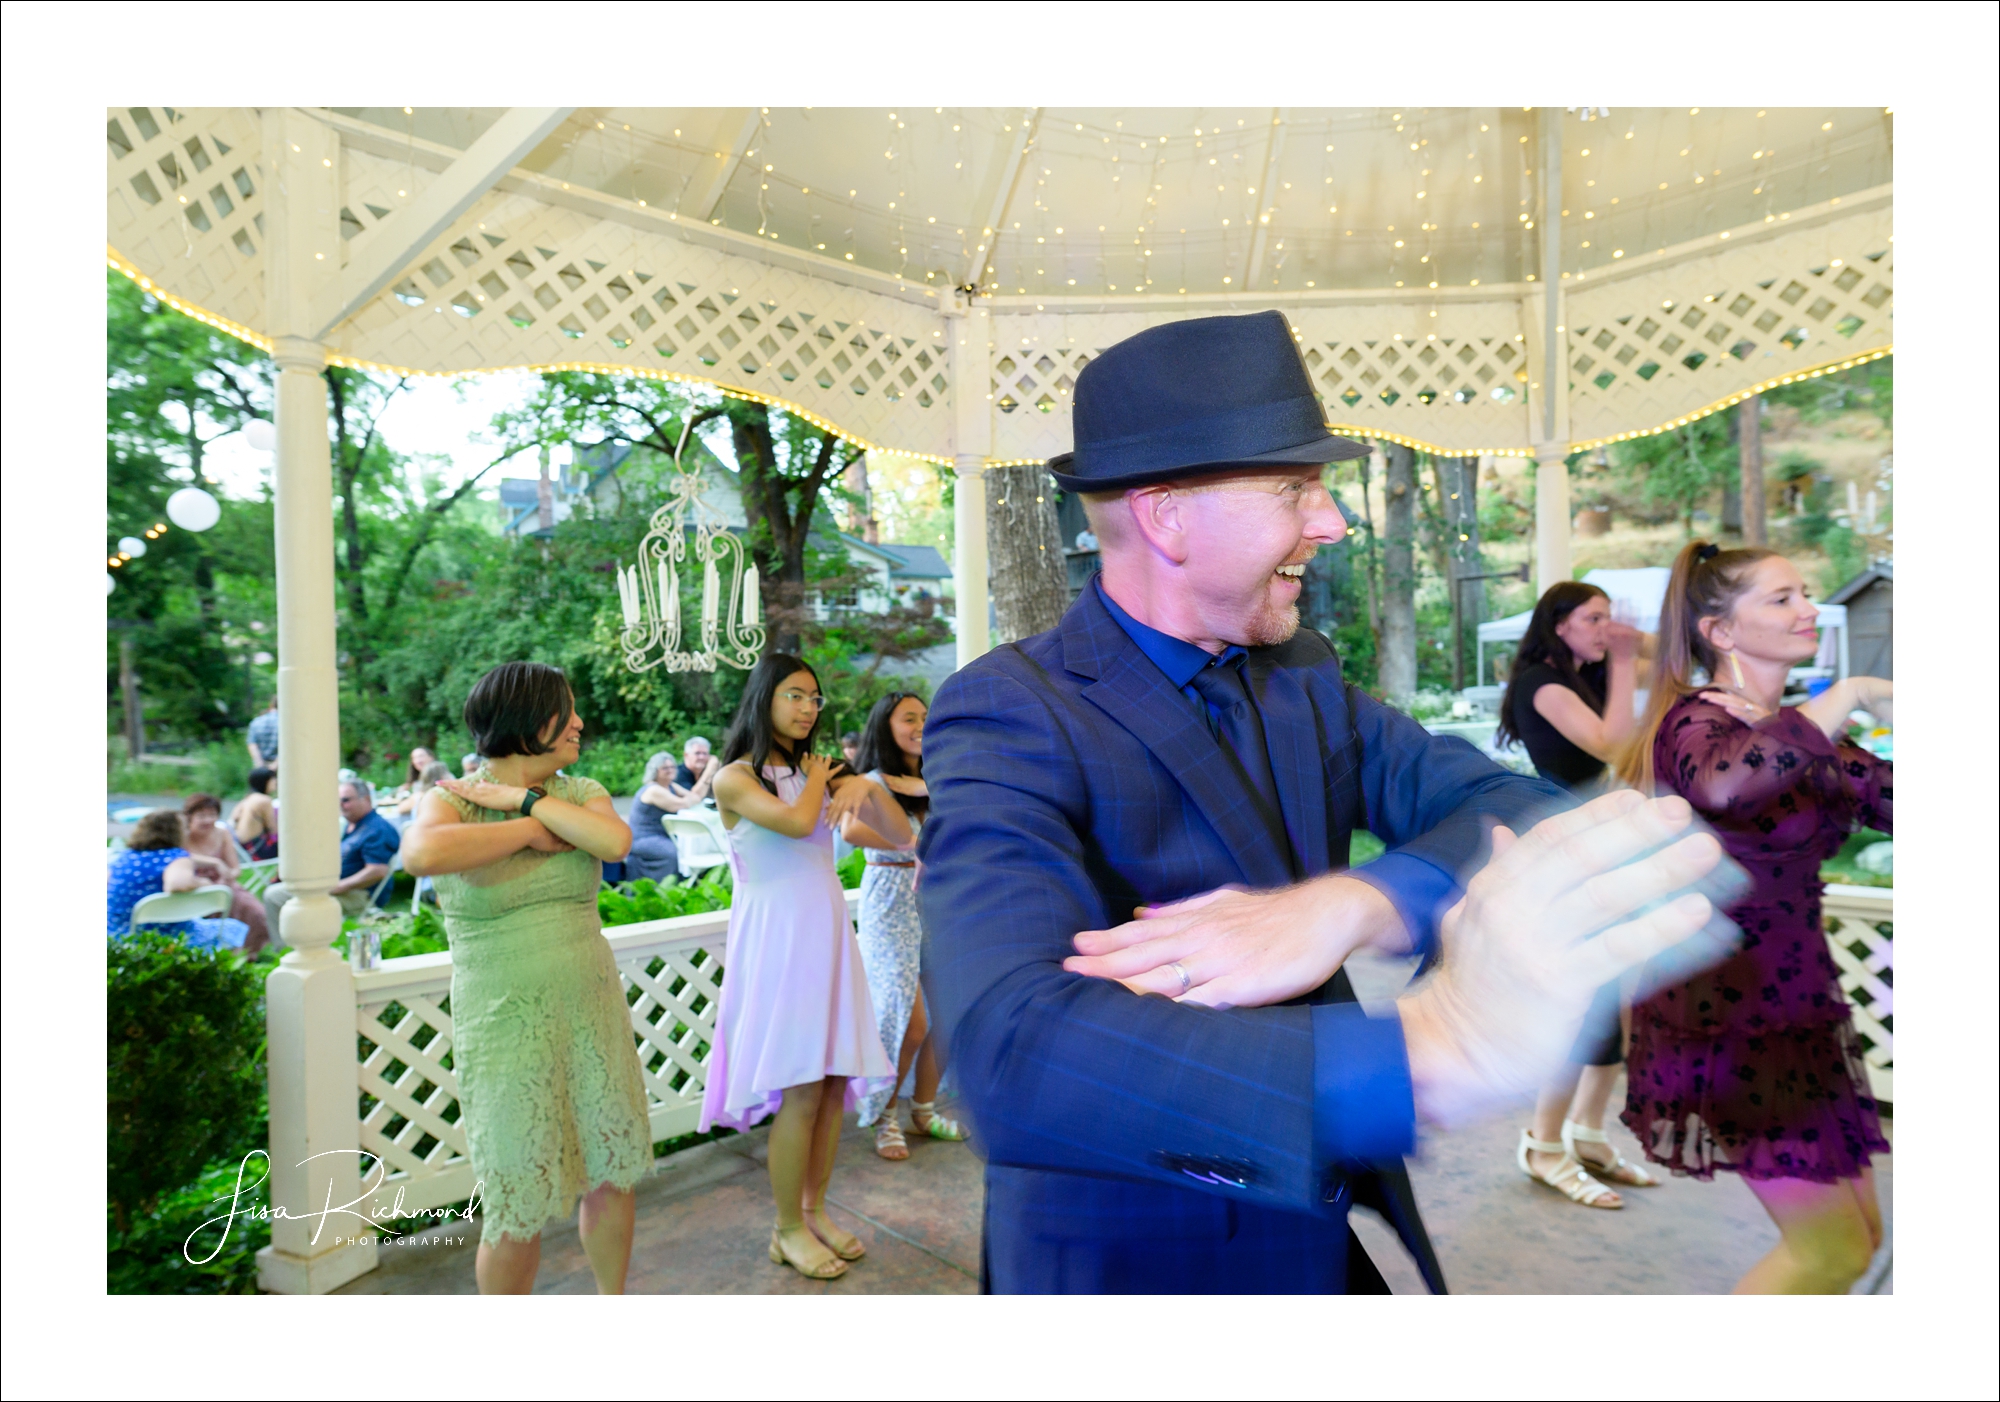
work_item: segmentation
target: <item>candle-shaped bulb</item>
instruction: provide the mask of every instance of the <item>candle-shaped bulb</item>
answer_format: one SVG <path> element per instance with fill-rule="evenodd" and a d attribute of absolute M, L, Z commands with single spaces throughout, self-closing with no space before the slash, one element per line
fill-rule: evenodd
<path fill-rule="evenodd" d="M 668 629 L 672 628 L 674 613 L 674 601 L 672 573 L 668 561 L 660 560 L 657 565 L 658 597 L 657 617 L 660 624 Z"/>
<path fill-rule="evenodd" d="M 709 556 L 704 562 L 701 620 L 704 636 L 712 632 L 716 624 L 719 581 L 713 557 Z"/>
<path fill-rule="evenodd" d="M 617 581 L 623 618 L 627 629 L 638 626 L 639 612 L 635 595 L 636 589 L 636 569 L 630 571 L 621 567 L 617 572 Z"/>
<path fill-rule="evenodd" d="M 759 588 L 760 582 L 759 572 L 755 564 L 750 564 L 744 573 L 741 618 L 742 628 L 749 629 L 759 625 L 761 611 Z"/>

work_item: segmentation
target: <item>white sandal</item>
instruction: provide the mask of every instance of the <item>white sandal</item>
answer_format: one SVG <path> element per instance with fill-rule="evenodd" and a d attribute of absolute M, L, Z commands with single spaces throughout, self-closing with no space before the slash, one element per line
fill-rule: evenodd
<path fill-rule="evenodd" d="M 1570 1156 L 1578 1160 L 1589 1171 L 1601 1174 L 1621 1186 L 1646 1187 L 1660 1186 L 1662 1180 L 1652 1175 L 1647 1167 L 1626 1161 L 1614 1148 L 1610 1164 L 1601 1164 L 1588 1160 L 1576 1149 L 1577 1143 L 1610 1146 L 1608 1136 L 1601 1130 L 1594 1130 L 1566 1119 L 1562 1127 L 1562 1149 Z"/>
<path fill-rule="evenodd" d="M 1560 1143 L 1549 1143 L 1533 1139 L 1529 1130 L 1523 1129 L 1517 1151 L 1517 1165 L 1526 1176 L 1558 1191 L 1581 1205 L 1609 1210 L 1622 1208 L 1623 1204 L 1614 1192 L 1591 1176 L 1582 1163 Z M 1528 1155 L 1532 1152 L 1561 1156 L 1559 1163 L 1545 1175 L 1531 1167 Z"/>

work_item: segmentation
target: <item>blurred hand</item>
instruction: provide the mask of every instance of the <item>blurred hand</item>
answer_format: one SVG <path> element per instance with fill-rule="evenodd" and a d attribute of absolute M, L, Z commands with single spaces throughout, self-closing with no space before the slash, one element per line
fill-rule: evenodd
<path fill-rule="evenodd" d="M 1637 657 L 1643 636 L 1639 630 L 1624 621 L 1612 621 L 1606 625 L 1606 641 L 1608 656 L 1615 661 L 1631 661 Z"/>
<path fill-rule="evenodd" d="M 828 800 L 826 819 L 829 825 L 838 827 L 845 818 L 859 815 L 862 808 L 882 791 L 871 781 L 858 776 L 848 775 L 841 780 Z"/>
<path fill-rule="evenodd" d="M 525 845 L 526 849 L 549 853 L 561 853 L 575 850 L 574 846 L 545 827 L 541 822 L 530 815 L 529 821 L 532 825 L 529 838 Z"/>
<path fill-rule="evenodd" d="M 1135 992 L 1163 994 L 1181 1001 L 1219 1007 L 1271 1005 L 1321 986 L 1355 949 L 1368 945 L 1407 951 L 1409 935 L 1392 904 L 1374 887 L 1351 876 L 1335 875 L 1279 890 L 1250 892 L 1230 886 L 1169 905 L 1137 908 L 1135 920 L 1109 930 L 1080 932 L 1073 940 L 1079 954 L 1063 961 L 1066 971 L 1119 980 Z M 1188 976 L 1184 992 L 1180 975 L 1170 965 L 1177 963 Z"/>
<path fill-rule="evenodd" d="M 527 788 L 459 778 L 447 778 L 439 780 L 439 786 L 475 805 L 493 811 L 512 813 L 517 812 L 526 798 Z"/>
<path fill-rule="evenodd" d="M 217 858 L 198 854 L 190 854 L 190 861 L 197 874 L 213 881 L 228 881 L 230 872 L 222 861 Z"/>
<path fill-rule="evenodd" d="M 1494 829 L 1495 855 L 1442 923 L 1443 955 L 1439 970 L 1399 1000 L 1419 1114 L 1432 1121 L 1454 1123 L 1532 1090 L 1563 1063 L 1596 989 L 1649 961 L 1681 945 L 1710 922 L 1715 910 L 1707 896 L 1687 889 L 1723 865 L 1722 846 L 1707 832 L 1690 832 L 1693 810 L 1677 795 L 1648 800 L 1627 789 L 1540 823 L 1519 841 L 1505 828 Z M 1718 944 L 1699 957 L 1710 962 L 1728 952 Z M 1692 974 L 1694 966 L 1682 962 L 1678 974 Z"/>
<path fill-rule="evenodd" d="M 799 759 L 798 770 L 809 783 L 815 779 L 824 781 L 831 777 L 835 762 L 823 755 L 810 752 Z"/>

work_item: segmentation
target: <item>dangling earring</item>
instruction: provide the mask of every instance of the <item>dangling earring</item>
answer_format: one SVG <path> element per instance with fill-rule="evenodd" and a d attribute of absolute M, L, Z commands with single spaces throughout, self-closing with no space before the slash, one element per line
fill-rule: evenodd
<path fill-rule="evenodd" d="M 1736 651 L 1732 650 L 1728 653 L 1736 688 L 1740 691 L 1745 687 L 1746 683 Z"/>

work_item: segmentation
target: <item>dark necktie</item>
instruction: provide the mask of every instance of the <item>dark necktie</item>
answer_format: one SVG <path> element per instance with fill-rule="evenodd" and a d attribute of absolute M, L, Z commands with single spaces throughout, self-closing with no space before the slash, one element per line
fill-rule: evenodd
<path fill-rule="evenodd" d="M 1210 728 L 1260 804 L 1267 829 L 1285 854 L 1288 865 L 1298 866 L 1284 824 L 1260 714 L 1248 685 L 1244 658 L 1238 657 L 1230 661 L 1202 668 L 1189 683 L 1204 702 L 1204 715 L 1213 707 Z"/>

